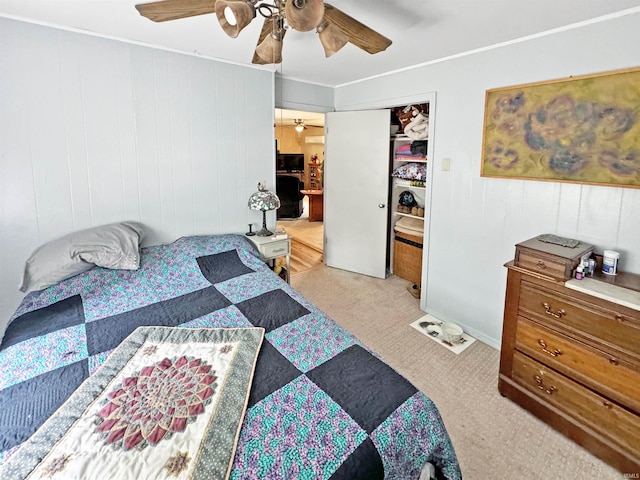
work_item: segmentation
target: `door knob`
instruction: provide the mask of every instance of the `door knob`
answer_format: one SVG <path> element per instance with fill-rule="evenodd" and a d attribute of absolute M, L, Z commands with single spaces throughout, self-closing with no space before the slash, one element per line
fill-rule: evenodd
<path fill-rule="evenodd" d="M 385 204 L 381 203 L 380 204 L 379 202 L 378 207 L 382 209 L 383 208 L 385 208 Z"/>

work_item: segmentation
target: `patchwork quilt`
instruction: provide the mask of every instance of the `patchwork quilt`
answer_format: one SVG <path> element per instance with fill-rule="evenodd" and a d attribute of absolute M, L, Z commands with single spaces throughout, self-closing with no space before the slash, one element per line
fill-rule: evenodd
<path fill-rule="evenodd" d="M 278 277 L 260 259 L 248 240 L 238 235 L 184 237 L 171 244 L 142 249 L 141 266 L 138 271 L 110 270 L 97 267 L 42 291 L 29 294 L 17 310 L 0 346 L 0 468 L 21 457 L 20 445 L 31 445 L 30 437 L 85 383 L 91 380 L 112 352 L 139 327 L 232 328 L 261 327 L 264 333 L 229 479 L 417 479 L 426 461 L 435 467 L 437 478 L 457 479 L 462 478 L 454 450 L 438 410 L 431 400 L 350 334 Z M 116 478 L 198 478 L 170 474 L 167 468 L 160 473 L 144 477 L 124 473 Z M 151 432 L 145 431 L 139 442 L 147 445 L 155 440 Z M 69 477 L 53 472 L 47 479 L 96 478 L 91 476 Z M 135 456 L 139 445 L 118 454 Z"/>

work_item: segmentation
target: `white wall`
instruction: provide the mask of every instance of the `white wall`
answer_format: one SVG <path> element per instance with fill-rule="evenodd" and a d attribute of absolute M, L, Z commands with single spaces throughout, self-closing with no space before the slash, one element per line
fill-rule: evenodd
<path fill-rule="evenodd" d="M 285 109 L 306 111 L 313 112 L 326 112 L 333 111 L 334 97 L 334 88 L 281 77 L 280 75 L 276 75 L 275 80 L 275 101 L 276 107 Z"/>
<path fill-rule="evenodd" d="M 363 108 L 368 104 L 379 104 L 392 97 L 423 98 L 425 92 L 437 92 L 434 149 L 434 167 L 427 295 L 427 310 L 441 319 L 460 322 L 473 334 L 496 347 L 500 343 L 506 274 L 503 264 L 513 258 L 514 244 L 542 233 L 554 233 L 594 243 L 600 252 L 607 247 L 622 252 L 621 269 L 640 273 L 640 189 L 587 186 L 558 183 L 482 178 L 480 172 L 485 91 L 494 88 L 624 68 L 640 66 L 640 12 L 629 15 L 534 39 L 337 88 L 335 95 L 336 110 Z M 440 171 L 440 163 L 445 156 L 452 159 L 450 172 Z"/>
<path fill-rule="evenodd" d="M 0 324 L 8 319 L 22 297 L 18 289 L 23 262 L 39 244 L 72 231 L 111 222 L 136 219 L 147 227 L 146 245 L 169 242 L 184 235 L 247 231 L 247 223 L 260 224 L 262 216 L 247 209 L 247 199 L 263 178 L 271 189 L 275 187 L 274 141 L 273 137 L 274 97 L 273 73 L 5 19 L 0 19 L 0 210 Z"/>

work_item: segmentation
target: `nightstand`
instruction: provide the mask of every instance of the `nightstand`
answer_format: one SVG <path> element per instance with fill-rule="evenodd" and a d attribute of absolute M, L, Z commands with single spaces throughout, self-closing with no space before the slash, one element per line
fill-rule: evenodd
<path fill-rule="evenodd" d="M 291 242 L 290 237 L 284 238 L 275 238 L 274 236 L 264 237 L 256 235 L 245 237 L 255 246 L 259 253 L 262 260 L 266 262 L 275 261 L 277 258 L 285 256 L 286 260 L 286 279 L 287 283 L 290 283 L 290 262 Z"/>

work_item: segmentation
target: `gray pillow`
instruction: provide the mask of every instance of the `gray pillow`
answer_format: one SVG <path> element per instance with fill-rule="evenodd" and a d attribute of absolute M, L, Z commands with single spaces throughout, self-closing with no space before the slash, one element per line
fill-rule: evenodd
<path fill-rule="evenodd" d="M 90 269 L 97 265 L 104 268 L 134 270 L 139 268 L 140 258 L 139 244 L 144 234 L 139 224 L 131 222 L 121 222 L 92 228 L 73 233 L 44 244 L 34 251 L 26 262 L 20 289 L 24 293 L 36 290 L 40 290 Z"/>

